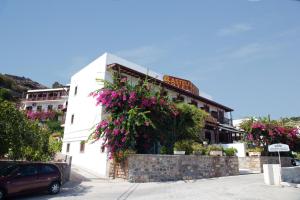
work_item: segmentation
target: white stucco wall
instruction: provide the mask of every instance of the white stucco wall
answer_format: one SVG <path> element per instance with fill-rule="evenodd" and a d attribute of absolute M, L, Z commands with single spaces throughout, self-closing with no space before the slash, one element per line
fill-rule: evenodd
<path fill-rule="evenodd" d="M 246 147 L 244 143 L 231 143 L 227 144 L 221 144 L 222 147 L 226 149 L 227 148 L 233 148 L 237 149 L 237 151 L 236 156 L 241 157 L 245 157 L 246 155 Z"/>
<path fill-rule="evenodd" d="M 62 153 L 65 153 L 71 155 L 73 164 L 89 170 L 97 175 L 102 176 L 106 176 L 107 153 L 101 153 L 101 141 L 93 143 L 87 143 L 85 146 L 85 152 L 80 154 L 80 142 L 87 140 L 92 131 L 94 126 L 101 120 L 101 106 L 96 106 L 96 102 L 94 98 L 90 97 L 89 94 L 94 91 L 103 87 L 103 83 L 98 80 L 101 79 L 105 79 L 105 75 L 107 54 L 105 54 L 100 57 L 72 76 L 68 104 L 68 109 L 66 117 L 65 128 L 64 133 Z M 70 149 L 69 153 L 66 152 L 68 142 L 70 145 Z M 72 125 L 71 122 L 72 115 L 74 115 L 74 120 Z M 77 94 L 75 94 L 75 87 L 77 87 Z"/>
<path fill-rule="evenodd" d="M 95 106 L 96 100 L 88 96 L 91 92 L 103 87 L 103 83 L 99 79 L 111 81 L 112 77 L 110 73 L 106 71 L 106 67 L 108 64 L 117 63 L 131 68 L 135 70 L 158 78 L 162 80 L 162 76 L 159 74 L 135 64 L 113 55 L 105 53 L 101 56 L 72 76 L 71 80 L 68 104 L 68 109 L 66 117 L 62 153 L 70 155 L 73 157 L 72 161 L 74 165 L 76 165 L 86 169 L 100 176 L 106 176 L 107 172 L 108 156 L 106 152 L 104 153 L 101 152 L 101 141 L 85 144 L 85 153 L 80 153 L 80 142 L 87 140 L 93 129 L 96 124 L 101 121 L 101 117 L 105 116 L 101 113 L 101 106 Z M 136 82 L 137 78 L 129 77 L 132 82 Z M 70 148 L 69 152 L 66 152 L 67 144 L 70 144 Z M 71 122 L 72 115 L 74 115 L 73 125 Z M 75 89 L 77 86 L 77 93 L 75 96 Z"/>

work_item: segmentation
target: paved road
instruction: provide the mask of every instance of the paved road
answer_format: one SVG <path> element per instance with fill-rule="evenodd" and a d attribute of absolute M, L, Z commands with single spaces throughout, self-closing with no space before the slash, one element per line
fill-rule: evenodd
<path fill-rule="evenodd" d="M 196 199 L 207 200 L 285 200 L 300 200 L 300 188 L 268 186 L 264 185 L 262 174 L 253 174 L 249 175 L 244 175 L 209 179 L 205 179 L 194 181 L 184 181 L 157 183 L 144 183 L 140 184 L 136 183 L 130 183 L 120 180 L 116 180 L 86 179 L 87 178 L 80 179 L 80 176 L 73 175 L 73 181 L 66 184 L 59 195 L 52 196 L 48 195 L 41 195 L 29 196 L 25 198 L 21 198 L 18 200 L 42 200 L 46 199 L 57 200 L 71 199 L 90 200 L 140 200 L 167 200 L 171 199 L 190 200 Z"/>

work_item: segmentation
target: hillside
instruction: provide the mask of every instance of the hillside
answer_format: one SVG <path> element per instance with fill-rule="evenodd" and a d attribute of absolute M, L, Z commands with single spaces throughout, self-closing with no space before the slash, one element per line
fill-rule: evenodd
<path fill-rule="evenodd" d="M 1 96 L 5 96 L 6 99 L 11 100 L 17 100 L 21 98 L 22 98 L 22 96 L 27 90 L 34 89 L 43 89 L 47 88 L 47 87 L 43 85 L 28 78 L 24 77 L 17 76 L 13 75 L 3 74 L 0 73 L 0 92 Z"/>

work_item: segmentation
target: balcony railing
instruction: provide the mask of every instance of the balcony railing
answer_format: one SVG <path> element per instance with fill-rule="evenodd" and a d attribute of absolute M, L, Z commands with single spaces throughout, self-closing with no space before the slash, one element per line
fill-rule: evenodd
<path fill-rule="evenodd" d="M 218 116 L 219 115 L 215 113 L 211 113 L 211 116 L 216 119 L 219 123 L 224 124 L 232 125 L 232 120 L 228 118 L 224 117 Z"/>
<path fill-rule="evenodd" d="M 34 97 L 22 99 L 25 101 L 35 101 L 50 100 L 56 100 L 63 99 L 63 96 L 55 96 L 51 97 L 47 96 L 49 97 Z"/>
<path fill-rule="evenodd" d="M 225 118 L 225 116 L 221 122 L 220 120 L 220 123 L 225 124 L 232 125 L 232 120 L 228 118 Z"/>

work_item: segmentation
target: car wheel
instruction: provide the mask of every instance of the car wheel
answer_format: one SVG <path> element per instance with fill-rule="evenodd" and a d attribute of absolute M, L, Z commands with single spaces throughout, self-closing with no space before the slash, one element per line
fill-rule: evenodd
<path fill-rule="evenodd" d="M 5 191 L 2 189 L 0 189 L 0 200 L 3 200 L 5 197 Z"/>
<path fill-rule="evenodd" d="M 60 187 L 61 187 L 59 182 L 53 182 L 49 187 L 49 193 L 52 194 L 56 194 L 60 192 Z"/>

